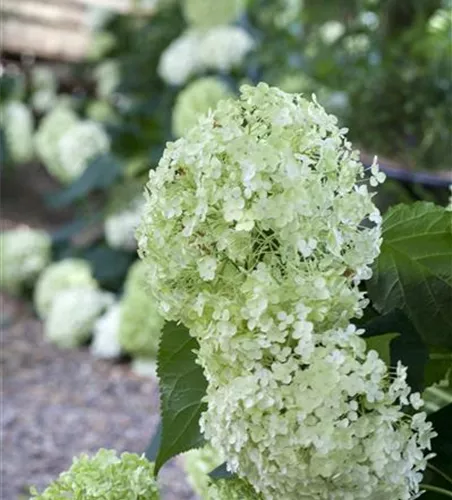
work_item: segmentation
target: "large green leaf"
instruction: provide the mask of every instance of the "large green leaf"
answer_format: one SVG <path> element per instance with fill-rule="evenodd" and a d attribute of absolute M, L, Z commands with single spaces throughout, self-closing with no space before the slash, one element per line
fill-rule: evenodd
<path fill-rule="evenodd" d="M 160 382 L 162 429 L 160 448 L 155 463 L 155 474 L 172 457 L 193 448 L 198 448 L 205 443 L 199 427 L 199 419 L 206 406 L 202 401 L 206 391 L 207 385 L 202 369 L 196 362 L 196 352 L 199 346 L 196 340 L 190 336 L 187 328 L 182 325 L 171 322 L 166 324 L 163 330 L 158 356 L 158 364 L 157 371 Z"/>
<path fill-rule="evenodd" d="M 410 205 L 399 205 L 390 210 L 383 219 L 383 241 L 380 255 L 374 266 L 373 275 L 367 286 L 369 295 L 375 308 L 379 313 L 387 313 L 395 309 L 401 309 L 406 313 L 427 344 L 442 347 L 452 347 L 452 271 L 452 213 L 448 212 L 442 207 L 423 202 Z"/>

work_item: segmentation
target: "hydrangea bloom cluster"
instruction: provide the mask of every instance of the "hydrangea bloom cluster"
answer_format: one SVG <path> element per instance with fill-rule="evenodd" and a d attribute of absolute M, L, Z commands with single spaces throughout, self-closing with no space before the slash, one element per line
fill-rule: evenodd
<path fill-rule="evenodd" d="M 34 126 L 32 114 L 24 103 L 17 101 L 11 101 L 3 107 L 0 111 L 1 124 L 3 125 L 8 154 L 13 163 L 24 163 L 33 159 L 33 130 Z"/>
<path fill-rule="evenodd" d="M 58 82 L 55 75 L 49 67 L 43 66 L 33 67 L 31 74 L 31 81 L 33 92 L 31 98 L 32 105 L 35 110 L 39 112 L 46 112 L 53 107 L 57 99 Z"/>
<path fill-rule="evenodd" d="M 173 114 L 172 118 L 174 135 L 178 137 L 182 136 L 197 123 L 199 117 L 215 107 L 220 100 L 233 96 L 226 84 L 222 82 L 219 78 L 211 77 L 205 77 L 196 80 L 187 86 L 178 96 L 173 110 Z"/>
<path fill-rule="evenodd" d="M 160 496 L 154 476 L 154 464 L 143 457 L 130 453 L 124 453 L 120 456 L 113 450 L 100 449 L 94 457 L 82 454 L 80 457 L 74 458 L 73 463 L 69 470 L 62 473 L 41 495 L 33 487 L 31 492 L 33 500 L 53 500 L 67 498 L 89 500 L 97 500 L 103 498 L 110 500 L 159 500 Z"/>
<path fill-rule="evenodd" d="M 207 497 L 211 480 L 208 474 L 225 461 L 215 449 L 208 445 L 204 447 L 199 449 L 193 449 L 184 454 L 183 457 L 184 469 L 186 473 L 188 482 L 195 492 L 203 499 Z"/>
<path fill-rule="evenodd" d="M 65 174 L 65 179 L 71 181 L 79 177 L 87 167 L 90 160 L 97 156 L 108 152 L 110 148 L 110 141 L 108 136 L 102 127 L 96 122 L 87 120 L 78 123 L 70 128 L 60 139 L 58 145 L 58 149 L 61 166 Z"/>
<path fill-rule="evenodd" d="M 202 498 L 205 500 L 264 500 L 263 496 L 255 491 L 251 485 L 244 480 L 235 478 L 233 479 L 224 479 L 213 482 L 209 485 L 206 495 Z"/>
<path fill-rule="evenodd" d="M 110 97 L 120 82 L 121 77 L 119 63 L 115 60 L 109 59 L 111 60 L 106 60 L 96 67 L 94 74 L 96 81 L 96 91 L 98 96 L 105 99 Z"/>
<path fill-rule="evenodd" d="M 366 353 L 365 343 L 349 320 L 360 316 L 367 300 L 357 285 L 371 276 L 370 266 L 379 252 L 382 220 L 367 188 L 385 180 L 375 161 L 368 176 L 334 116 L 328 115 L 317 102 L 261 84 L 256 87 L 243 86 L 239 101 L 223 101 L 181 139 L 168 145 L 156 171 L 150 171 L 145 214 L 138 232 L 140 254 L 146 264 L 148 283 L 167 319 L 182 321 L 200 342 L 198 356 L 209 384 L 206 397 L 207 407 L 200 424 L 206 437 L 226 458 L 230 469 L 248 480 L 265 499 L 323 499 L 396 498 L 406 500 L 416 493 L 426 462 L 423 451 L 429 447 L 432 431 L 422 412 L 409 418 L 401 411 L 406 406 L 420 407 L 419 395 L 410 396 L 404 368 L 390 374 L 375 352 Z"/>
<path fill-rule="evenodd" d="M 134 356 L 150 358 L 154 358 L 157 352 L 162 328 L 164 324 L 164 320 L 158 311 L 153 297 L 148 293 L 145 275 L 146 271 L 145 266 L 141 261 L 137 261 L 130 268 L 125 284 L 125 289 L 121 304 L 121 312 L 119 338 L 119 342 L 124 350 Z"/>
<path fill-rule="evenodd" d="M 121 346 L 119 342 L 119 332 L 121 313 L 121 306 L 119 303 L 115 303 L 107 309 L 107 310 L 95 323 L 93 329 L 93 341 L 90 347 L 90 351 L 95 357 L 104 359 L 115 358 L 119 357 L 121 353 Z"/>
<path fill-rule="evenodd" d="M 93 327 L 97 319 L 114 301 L 112 294 L 90 287 L 72 287 L 60 292 L 53 300 L 44 325 L 44 333 L 46 338 L 51 342 L 63 348 L 71 348 L 82 344 L 89 339 L 92 333 Z"/>
<path fill-rule="evenodd" d="M 127 250 L 135 250 L 137 245 L 135 237 L 135 233 L 140 221 L 144 202 L 141 196 L 131 201 L 125 208 L 121 208 L 109 214 L 106 218 L 104 224 L 105 237 L 108 244 L 113 248 L 119 248 Z"/>
<path fill-rule="evenodd" d="M 34 301 L 35 307 L 39 315 L 42 319 L 46 318 L 51 307 L 52 302 L 63 290 L 80 287 L 97 288 L 97 283 L 93 277 L 89 263 L 82 259 L 77 259 L 66 259 L 49 265 L 40 276 L 37 282 L 34 292 Z"/>
<path fill-rule="evenodd" d="M 227 24 L 236 20 L 244 10 L 245 6 L 245 0 L 223 0 L 220 2 L 216 2 L 201 0 L 183 0 L 182 6 L 185 19 L 190 25 L 205 28 L 223 24 Z"/>
<path fill-rule="evenodd" d="M 19 228 L 3 232 L 0 236 L 1 262 L 0 283 L 0 287 L 4 290 L 10 293 L 18 293 L 22 291 L 24 287 L 32 285 L 39 275 L 49 263 L 51 259 L 51 240 L 49 236 L 45 231 L 32 229 L 27 227 L 19 227 Z"/>
<path fill-rule="evenodd" d="M 39 158 L 52 176 L 63 182 L 70 182 L 71 176 L 66 172 L 61 164 L 58 145 L 60 140 L 66 132 L 78 122 L 78 117 L 66 104 L 60 104 L 44 117 L 35 135 L 35 147 Z"/>
<path fill-rule="evenodd" d="M 181 85 L 194 75 L 206 70 L 212 70 L 224 72 L 228 72 L 233 68 L 241 64 L 246 55 L 253 49 L 255 43 L 251 36 L 242 28 L 235 26 L 216 26 L 206 31 L 188 30 L 170 44 L 163 53 L 159 62 L 158 73 L 166 83 L 173 85 Z"/>

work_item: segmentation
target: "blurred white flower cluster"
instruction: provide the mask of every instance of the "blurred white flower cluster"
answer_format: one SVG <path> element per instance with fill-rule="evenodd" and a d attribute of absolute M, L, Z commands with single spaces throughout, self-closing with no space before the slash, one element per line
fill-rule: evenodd
<path fill-rule="evenodd" d="M 32 114 L 26 105 L 19 101 L 11 101 L 0 108 L 0 124 L 3 129 L 5 137 L 7 152 L 12 162 L 17 163 L 24 163 L 32 160 L 34 151 L 33 144 L 33 136 L 34 122 Z"/>
<path fill-rule="evenodd" d="M 218 452 L 210 446 L 207 445 L 199 449 L 193 449 L 187 452 L 183 456 L 183 464 L 186 474 L 188 483 L 199 496 L 200 498 L 204 499 L 208 496 L 209 486 L 211 482 L 209 475 L 210 472 L 223 463 L 224 460 Z"/>
<path fill-rule="evenodd" d="M 228 88 L 219 78 L 211 77 L 206 77 L 195 80 L 184 89 L 178 96 L 173 109 L 173 114 L 172 118 L 174 135 L 178 137 L 182 136 L 197 123 L 199 117 L 203 115 L 215 107 L 220 100 L 229 98 L 233 95 Z"/>
<path fill-rule="evenodd" d="M 200 343 L 198 358 L 208 380 L 207 409 L 201 420 L 202 431 L 215 449 L 225 456 L 231 470 L 247 480 L 266 499 L 314 498 L 328 500 L 387 498 L 409 499 L 418 492 L 433 432 L 423 412 L 410 416 L 403 411 L 410 405 L 416 410 L 423 404 L 418 394 L 410 395 L 403 366 L 391 373 L 375 351 L 366 352 L 366 345 L 350 321 L 361 314 L 368 302 L 358 284 L 372 275 L 370 266 L 380 251 L 381 219 L 368 188 L 385 180 L 375 161 L 368 176 L 336 120 L 316 102 L 260 84 L 256 87 L 242 86 L 240 101 L 223 101 L 183 138 L 168 144 L 157 169 L 149 174 L 146 209 L 138 233 L 139 251 L 147 267 L 147 281 L 165 318 L 183 322 Z"/>
<path fill-rule="evenodd" d="M 19 227 L 19 228 L 6 231 L 1 233 L 0 238 L 0 258 L 1 262 L 0 277 L 0 287 L 7 292 L 16 294 L 21 292 L 26 287 L 33 285 L 38 276 L 49 263 L 51 259 L 51 240 L 49 236 L 45 231 L 32 229 L 27 227 Z"/>
<path fill-rule="evenodd" d="M 55 75 L 51 68 L 44 66 L 35 66 L 31 72 L 31 83 L 32 89 L 31 102 L 33 109 L 40 113 L 49 111 L 55 104 L 57 100 L 58 83 Z"/>
<path fill-rule="evenodd" d="M 127 250 L 135 250 L 137 246 L 135 237 L 135 233 L 140 221 L 144 203 L 141 195 L 133 200 L 125 207 L 119 208 L 107 215 L 104 224 L 105 237 L 108 244 L 113 248 L 119 248 Z"/>

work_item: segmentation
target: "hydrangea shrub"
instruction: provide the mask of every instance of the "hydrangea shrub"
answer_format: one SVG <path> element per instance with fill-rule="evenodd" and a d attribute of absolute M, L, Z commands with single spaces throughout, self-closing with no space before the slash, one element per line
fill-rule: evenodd
<path fill-rule="evenodd" d="M 33 143 L 33 138 L 34 122 L 32 114 L 24 103 L 17 101 L 11 101 L 0 108 L 0 123 L 3 127 L 9 155 L 13 163 L 24 163 L 32 160 L 34 152 Z"/>

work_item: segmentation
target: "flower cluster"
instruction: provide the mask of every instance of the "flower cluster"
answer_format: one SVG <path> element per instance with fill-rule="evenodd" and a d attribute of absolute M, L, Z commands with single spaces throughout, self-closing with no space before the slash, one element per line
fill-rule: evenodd
<path fill-rule="evenodd" d="M 202 498 L 206 500 L 264 500 L 263 496 L 255 491 L 249 483 L 241 479 L 233 478 L 235 479 L 224 479 L 213 482 L 209 485 L 206 495 Z"/>
<path fill-rule="evenodd" d="M 31 492 L 33 500 L 53 500 L 67 498 L 90 500 L 95 500 L 103 498 L 110 500 L 159 500 L 160 496 L 154 477 L 154 465 L 145 458 L 131 453 L 124 453 L 120 456 L 113 450 L 100 449 L 95 456 L 91 457 L 84 455 L 74 459 L 72 465 L 69 470 L 62 473 L 41 495 L 33 487 Z"/>
<path fill-rule="evenodd" d="M 159 342 L 164 320 L 158 312 L 153 297 L 148 293 L 146 284 L 145 273 L 145 266 L 141 261 L 137 261 L 130 268 L 125 284 L 125 289 L 121 304 L 121 311 L 119 337 L 120 344 L 124 350 L 134 356 L 149 358 L 154 358 L 157 352 Z"/>
<path fill-rule="evenodd" d="M 90 347 L 90 351 L 95 357 L 108 359 L 111 358 L 117 358 L 121 353 L 121 346 L 119 342 L 119 332 L 121 313 L 121 305 L 118 303 L 114 303 L 95 323 L 93 329 L 93 341 Z"/>
<path fill-rule="evenodd" d="M 419 395 L 410 395 L 403 366 L 390 373 L 375 352 L 366 353 L 366 344 L 349 321 L 361 315 L 367 301 L 358 284 L 371 276 L 370 266 L 379 252 L 382 221 L 368 188 L 385 180 L 375 161 L 367 173 L 334 116 L 328 115 L 317 102 L 261 84 L 256 87 L 243 86 L 239 101 L 223 101 L 182 138 L 168 145 L 156 171 L 150 171 L 145 212 L 138 232 L 139 252 L 147 267 L 147 280 L 165 318 L 182 321 L 200 343 L 198 358 L 208 382 L 207 409 L 201 420 L 201 428 L 213 447 L 225 456 L 231 470 L 247 480 L 266 499 L 316 498 L 321 499 L 395 498 L 405 500 L 416 494 L 426 461 L 423 451 L 429 447 L 433 433 L 422 412 L 409 418 L 402 410 L 411 404 L 416 410 L 420 406 Z"/>
<path fill-rule="evenodd" d="M 78 117 L 66 104 L 60 104 L 44 117 L 35 135 L 35 146 L 37 154 L 39 158 L 52 176 L 63 182 L 69 182 L 72 178 L 70 174 L 64 170 L 60 160 L 59 145 L 60 140 L 66 132 L 78 122 Z"/>
<path fill-rule="evenodd" d="M 211 480 L 208 474 L 221 464 L 222 464 L 224 460 L 218 452 L 210 446 L 207 445 L 199 449 L 193 449 L 184 454 L 183 458 L 184 462 L 184 469 L 186 473 L 188 482 L 195 492 L 202 498 L 207 498 L 209 487 Z"/>
<path fill-rule="evenodd" d="M 39 112 L 46 112 L 54 106 L 57 99 L 58 82 L 54 73 L 49 67 L 43 66 L 33 67 L 31 74 L 31 83 L 33 92 L 31 98 L 32 105 L 35 110 Z"/>
<path fill-rule="evenodd" d="M 104 224 L 105 237 L 108 244 L 113 248 L 118 248 L 128 250 L 135 250 L 137 246 L 135 236 L 135 232 L 140 222 L 143 206 L 143 200 L 141 195 L 130 201 L 125 207 L 121 207 L 111 212 L 105 219 Z"/>
<path fill-rule="evenodd" d="M 227 24 L 236 20 L 244 10 L 245 6 L 245 0 L 223 0 L 220 2 L 215 2 L 203 0 L 183 0 L 182 7 L 184 16 L 188 24 L 202 28 L 206 28 L 223 24 Z"/>
<path fill-rule="evenodd" d="M 95 70 L 94 75 L 96 82 L 96 92 L 100 99 L 106 99 L 110 97 L 117 87 L 120 82 L 121 77 L 119 63 L 115 60 L 111 59 L 105 61 L 101 64 L 99 64 Z"/>
<path fill-rule="evenodd" d="M 206 114 L 209 110 L 214 108 L 220 100 L 226 99 L 232 95 L 227 86 L 219 78 L 211 77 L 205 77 L 194 81 L 185 88 L 178 96 L 173 110 L 173 114 L 172 118 L 174 135 L 178 137 L 185 135 L 186 132 L 196 124 L 200 116 Z"/>
<path fill-rule="evenodd" d="M 19 227 L 19 228 L 3 232 L 0 236 L 1 262 L 0 283 L 0 287 L 4 290 L 10 293 L 18 293 L 22 291 L 24 287 L 32 285 L 39 275 L 49 263 L 51 259 L 51 241 L 49 236 L 45 231 L 32 229 L 27 227 Z"/>
<path fill-rule="evenodd" d="M 206 31 L 188 30 L 170 44 L 163 53 L 159 62 L 158 73 L 166 83 L 173 85 L 182 85 L 195 74 L 208 70 L 215 70 L 223 72 L 227 72 L 236 66 L 240 65 L 244 58 L 253 48 L 255 43 L 248 33 L 240 27 L 225 25 L 227 26 L 216 26 Z"/>
<path fill-rule="evenodd" d="M 33 159 L 33 130 L 34 126 L 32 114 L 25 104 L 18 101 L 11 101 L 0 110 L 1 125 L 3 126 L 5 137 L 8 156 L 13 163 L 24 163 Z"/>
<path fill-rule="evenodd" d="M 91 287 L 73 287 L 61 291 L 53 300 L 44 325 L 44 333 L 46 338 L 51 342 L 63 348 L 68 348 L 75 347 L 84 343 L 90 338 L 93 327 L 97 319 L 113 302 L 113 295 Z"/>
<path fill-rule="evenodd" d="M 47 317 L 53 301 L 61 292 L 67 289 L 80 287 L 97 288 L 97 284 L 92 275 L 90 266 L 87 261 L 80 259 L 66 259 L 49 265 L 40 276 L 37 282 L 34 292 L 34 304 L 39 315 L 43 320 Z"/>

